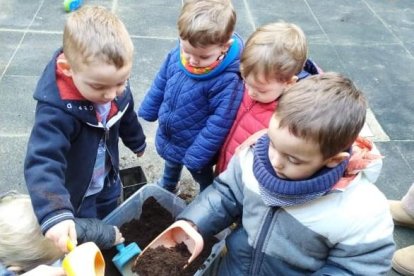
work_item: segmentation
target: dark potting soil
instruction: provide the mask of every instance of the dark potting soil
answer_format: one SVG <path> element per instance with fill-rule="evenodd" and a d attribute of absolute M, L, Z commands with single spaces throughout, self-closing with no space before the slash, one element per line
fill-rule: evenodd
<path fill-rule="evenodd" d="M 142 250 L 169 226 L 175 221 L 171 213 L 163 207 L 153 198 L 153 197 L 149 197 L 144 203 L 142 207 L 142 212 L 139 220 L 134 219 L 124 224 L 119 228 L 125 239 L 125 246 L 132 242 L 136 242 Z M 179 275 L 187 276 L 194 275 L 198 269 L 203 268 L 203 264 L 209 256 L 212 248 L 218 241 L 218 240 L 214 237 L 204 239 L 204 245 L 203 250 L 200 254 L 191 264 L 187 266 L 185 270 L 181 271 Z M 120 276 L 120 274 L 112 262 L 112 258 L 119 252 L 114 248 L 102 251 L 105 261 L 106 266 L 105 271 L 105 276 Z M 161 276 L 166 275 L 172 275 L 174 274 L 169 274 L 170 270 L 167 274 L 151 273 L 153 275 L 157 275 Z M 159 264 L 155 263 L 154 267 L 154 271 L 159 268 Z"/>
<path fill-rule="evenodd" d="M 133 266 L 132 271 L 137 273 L 141 276 L 164 275 L 176 276 L 180 276 L 191 255 L 184 243 L 180 243 L 174 247 L 168 248 L 161 246 L 154 248 L 150 248 L 146 250 L 144 254 L 137 258 Z"/>

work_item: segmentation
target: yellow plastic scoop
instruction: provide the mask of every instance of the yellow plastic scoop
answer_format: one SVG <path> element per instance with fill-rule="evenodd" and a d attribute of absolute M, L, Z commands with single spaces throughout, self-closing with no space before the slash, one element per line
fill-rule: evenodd
<path fill-rule="evenodd" d="M 66 255 L 62 262 L 62 266 L 68 276 L 104 276 L 105 268 L 105 262 L 102 254 L 100 250 L 96 244 L 92 242 L 87 242 L 75 247 L 69 238 L 67 241 L 67 247 L 70 252 Z"/>

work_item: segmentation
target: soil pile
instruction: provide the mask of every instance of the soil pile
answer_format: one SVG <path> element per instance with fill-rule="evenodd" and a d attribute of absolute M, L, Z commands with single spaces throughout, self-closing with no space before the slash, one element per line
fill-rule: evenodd
<path fill-rule="evenodd" d="M 142 250 L 169 226 L 175 221 L 172 214 L 158 203 L 155 198 L 151 197 L 144 202 L 142 208 L 142 212 L 139 220 L 134 219 L 124 224 L 119 228 L 125 239 L 125 245 L 135 241 Z M 197 270 L 203 266 L 203 264 L 210 255 L 213 245 L 219 241 L 214 237 L 204 239 L 204 246 L 203 250 L 200 254 L 191 264 L 187 266 L 185 270 L 180 272 L 180 276 L 194 275 Z M 114 248 L 102 251 L 106 263 L 105 276 L 119 276 L 121 275 L 113 264 L 112 259 L 117 253 L 117 249 Z M 172 275 L 169 270 L 167 274 L 158 273 L 155 270 L 160 267 L 160 263 L 156 263 L 153 267 L 154 271 L 148 274 L 163 276 L 164 275 Z M 187 257 L 185 262 L 187 262 L 189 257 Z"/>
<path fill-rule="evenodd" d="M 167 248 L 163 246 L 160 246 L 156 248 L 150 248 L 146 250 L 144 254 L 137 258 L 135 263 L 132 269 L 132 271 L 137 273 L 141 276 L 164 275 L 177 276 L 181 275 L 187 262 L 191 255 L 184 243 L 179 243 L 175 247 Z"/>

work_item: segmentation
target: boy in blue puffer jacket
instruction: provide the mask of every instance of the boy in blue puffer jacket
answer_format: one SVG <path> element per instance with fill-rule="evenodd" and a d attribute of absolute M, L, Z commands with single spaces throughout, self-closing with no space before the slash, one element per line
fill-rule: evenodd
<path fill-rule="evenodd" d="M 232 125 L 243 94 L 243 83 L 239 72 L 240 58 L 243 47 L 242 39 L 234 33 L 236 14 L 230 1 L 216 0 L 202 0 L 200 1 L 187 1 L 184 5 L 178 20 L 179 44 L 169 53 L 139 109 L 138 115 L 148 121 L 158 121 L 159 125 L 155 141 L 158 154 L 165 160 L 164 174 L 159 184 L 169 191 L 176 192 L 177 184 L 180 178 L 183 165 L 189 170 L 195 180 L 200 183 L 200 191 L 213 182 L 213 171 L 214 159 Z"/>

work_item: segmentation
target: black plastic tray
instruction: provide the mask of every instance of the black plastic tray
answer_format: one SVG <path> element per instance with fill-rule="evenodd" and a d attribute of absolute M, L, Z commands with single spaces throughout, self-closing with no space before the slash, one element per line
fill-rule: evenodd
<path fill-rule="evenodd" d="M 120 170 L 120 176 L 123 188 L 123 191 L 122 195 L 123 201 L 124 201 L 141 188 L 146 184 L 147 184 L 147 180 L 144 172 L 141 166 L 135 166 L 137 167 L 132 167 Z"/>

